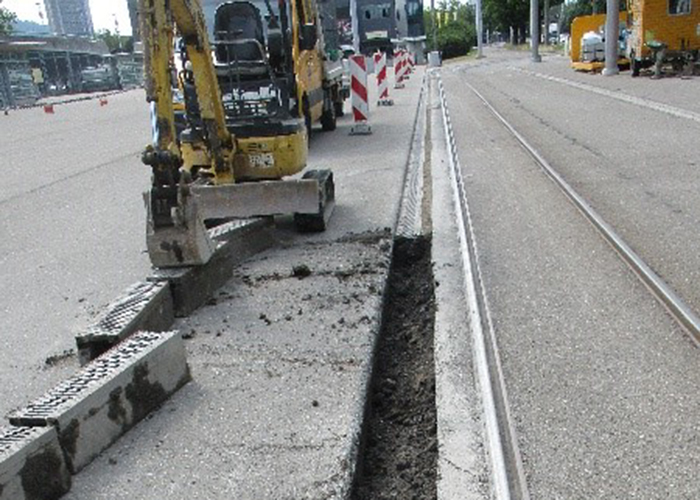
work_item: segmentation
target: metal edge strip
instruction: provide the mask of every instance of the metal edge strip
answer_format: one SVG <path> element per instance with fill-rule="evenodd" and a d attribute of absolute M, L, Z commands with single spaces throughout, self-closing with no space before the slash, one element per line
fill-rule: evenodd
<path fill-rule="evenodd" d="M 483 398 L 485 424 L 490 447 L 491 465 L 493 477 L 494 497 L 499 500 L 509 500 L 513 498 L 521 500 L 529 500 L 530 498 L 515 429 L 513 425 L 499 354 L 489 307 L 478 259 L 478 250 L 463 180 L 453 131 L 442 80 L 438 74 L 438 81 L 444 126 L 446 131 L 450 171 L 452 181 L 462 249 L 465 287 L 470 315 L 470 325 L 474 338 L 474 355 Z"/>

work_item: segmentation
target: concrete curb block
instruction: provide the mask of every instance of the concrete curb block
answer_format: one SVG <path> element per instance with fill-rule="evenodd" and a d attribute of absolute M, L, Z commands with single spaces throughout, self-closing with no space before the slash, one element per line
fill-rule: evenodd
<path fill-rule="evenodd" d="M 70 472 L 75 474 L 91 462 L 94 458 L 191 379 L 183 341 L 179 332 L 140 332 L 130 337 L 113 349 L 94 360 L 73 377 L 62 383 L 42 397 L 10 416 L 10 424 L 17 426 L 40 427 L 55 426 Z"/>
<path fill-rule="evenodd" d="M 219 243 L 214 255 L 209 262 L 201 266 L 182 268 L 158 269 L 148 280 L 155 283 L 168 282 L 172 293 L 175 317 L 186 317 L 206 302 L 216 290 L 225 284 L 232 277 L 233 267 L 251 256 L 271 247 L 276 243 L 272 233 L 273 227 L 273 220 L 266 218 L 247 221 L 229 222 L 210 231 L 210 236 Z"/>
<path fill-rule="evenodd" d="M 0 500 L 51 500 L 59 498 L 70 490 L 71 478 L 63 453 L 59 444 L 57 432 L 53 427 L 43 428 L 19 427 L 0 427 Z"/>
<path fill-rule="evenodd" d="M 483 483 L 482 478 L 489 476 L 482 425 L 479 419 L 484 410 L 476 388 L 471 330 L 464 286 L 464 272 L 451 180 L 447 131 L 443 122 L 437 75 L 431 80 L 431 91 L 428 97 L 430 114 L 432 183 L 433 195 L 432 213 L 433 229 L 432 252 L 434 279 L 441 285 L 435 289 L 437 307 L 435 319 L 435 358 L 438 458 L 437 500 L 484 500 L 489 498 L 489 482 Z"/>
<path fill-rule="evenodd" d="M 181 317 L 187 316 L 208 300 L 214 292 L 230 278 L 234 266 L 256 253 L 271 247 L 274 243 L 272 232 L 272 221 L 267 219 L 230 222 L 211 229 L 208 235 L 217 242 L 216 254 L 205 266 L 158 270 L 144 282 L 138 283 L 128 288 L 118 299 L 108 306 L 107 310 L 98 321 L 86 331 L 76 336 L 80 365 L 84 365 L 137 331 L 161 332 L 170 328 L 176 316 Z"/>
<path fill-rule="evenodd" d="M 120 298 L 108 306 L 107 311 L 96 324 L 91 327 L 84 333 L 76 336 L 76 342 L 81 366 L 83 366 L 118 343 L 137 331 L 145 331 L 160 332 L 169 329 L 174 320 L 173 301 L 167 282 L 158 283 L 142 282 L 129 287 Z"/>

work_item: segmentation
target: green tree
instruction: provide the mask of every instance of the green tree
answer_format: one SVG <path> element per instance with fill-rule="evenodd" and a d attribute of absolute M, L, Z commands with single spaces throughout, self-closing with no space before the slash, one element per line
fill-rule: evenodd
<path fill-rule="evenodd" d="M 434 12 L 429 9 L 424 9 L 424 19 L 427 38 L 428 50 L 436 50 L 433 41 L 433 21 L 437 20 L 437 50 L 442 52 L 443 58 L 447 59 L 467 54 L 472 46 L 476 45 L 476 35 L 474 10 L 472 6 L 460 3 L 456 0 L 450 0 L 450 2 L 440 1 Z"/>
<path fill-rule="evenodd" d="M 10 11 L 6 8 L 0 5 L 0 36 L 6 36 L 10 35 L 13 31 L 13 23 L 18 19 L 15 13 Z M 0 0 L 0 4 L 2 4 L 2 0 Z"/>
<path fill-rule="evenodd" d="M 516 38 L 511 42 L 516 43 L 525 43 L 525 34 L 529 32 L 530 0 L 483 0 L 484 27 L 492 32 L 499 32 L 508 35 L 512 28 Z M 542 23 L 544 19 L 543 15 L 545 4 L 545 0 L 540 0 L 539 4 L 540 10 L 540 22 Z M 549 8 L 562 4 L 563 0 L 549 0 Z M 545 29 L 541 28 L 539 32 L 543 33 Z M 595 0 L 601 2 L 605 2 L 605 0 Z M 586 1 L 590 2 L 590 0 L 581 0 Z"/>
<path fill-rule="evenodd" d="M 506 34 L 510 32 L 511 28 L 519 34 L 514 41 L 514 43 L 524 43 L 525 36 L 529 23 L 529 12 L 530 4 L 529 0 L 483 0 L 484 26 L 492 32 L 497 31 Z"/>
<path fill-rule="evenodd" d="M 104 41 L 107 46 L 110 53 L 120 52 L 133 52 L 134 41 L 133 37 L 119 36 L 107 29 L 96 32 L 96 37 L 101 40 Z"/>
<path fill-rule="evenodd" d="M 594 13 L 601 14 L 606 12 L 606 0 L 577 0 L 577 1 L 569 3 L 565 5 L 561 22 L 562 32 L 565 33 L 570 33 L 571 24 L 574 18 L 580 16 L 593 14 Z M 620 4 L 621 10 L 625 10 L 625 2 L 621 1 Z"/>

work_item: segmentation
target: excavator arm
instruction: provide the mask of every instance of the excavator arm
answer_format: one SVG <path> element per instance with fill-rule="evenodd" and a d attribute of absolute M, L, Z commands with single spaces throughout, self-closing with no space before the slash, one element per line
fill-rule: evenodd
<path fill-rule="evenodd" d="M 235 151 L 235 141 L 226 126 L 224 108 L 212 58 L 212 53 L 202 10 L 198 0 L 139 0 L 142 37 L 144 45 L 147 100 L 153 105 L 154 144 L 147 148 L 143 156 L 144 162 L 152 167 L 154 172 L 154 187 L 168 185 L 172 186 L 179 181 L 182 158 L 176 135 L 172 90 L 173 35 L 175 27 L 183 40 L 195 75 L 195 83 L 200 112 L 205 132 L 205 137 L 218 183 L 230 183 L 234 181 L 233 170 L 233 158 Z"/>

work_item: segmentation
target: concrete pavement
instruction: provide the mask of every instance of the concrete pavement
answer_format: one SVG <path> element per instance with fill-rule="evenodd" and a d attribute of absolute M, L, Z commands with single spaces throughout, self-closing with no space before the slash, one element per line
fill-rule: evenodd
<path fill-rule="evenodd" d="M 337 205 L 330 229 L 322 234 L 305 236 L 294 233 L 283 219 L 278 234 L 280 247 L 259 255 L 240 267 L 231 281 L 215 295 L 210 304 L 175 325 L 188 339 L 186 344 L 193 380 L 156 413 L 128 434 L 74 478 L 70 499 L 169 498 L 345 498 L 350 490 L 358 446 L 373 350 L 381 319 L 382 295 L 391 253 L 391 232 L 396 220 L 422 76 L 418 70 L 405 89 L 394 93 L 394 107 L 381 108 L 370 116 L 373 136 L 347 136 L 352 121 L 346 116 L 333 134 L 314 134 L 311 145 L 309 168 L 331 168 L 335 173 Z M 372 92 L 370 102 L 376 101 L 376 93 Z"/>

